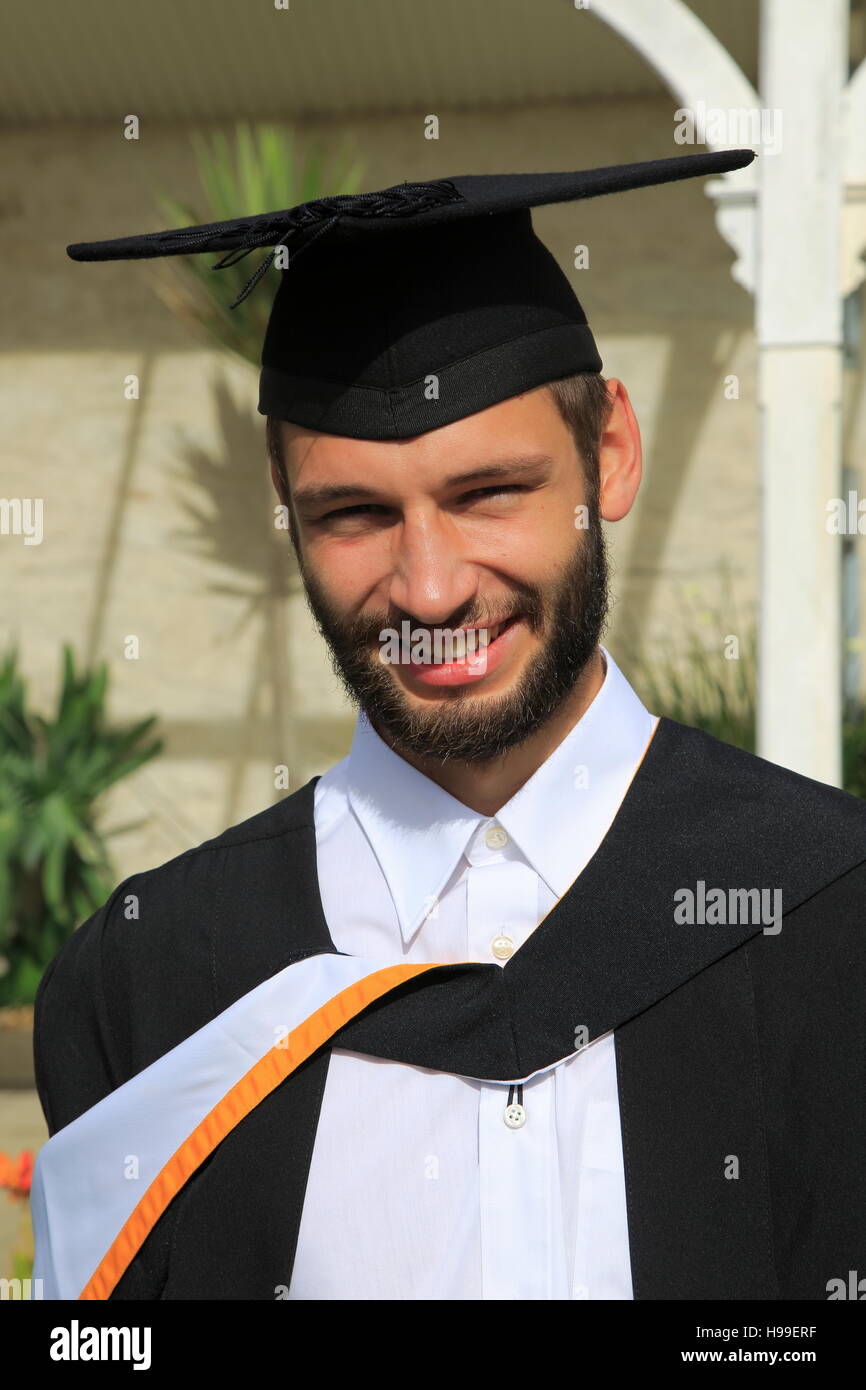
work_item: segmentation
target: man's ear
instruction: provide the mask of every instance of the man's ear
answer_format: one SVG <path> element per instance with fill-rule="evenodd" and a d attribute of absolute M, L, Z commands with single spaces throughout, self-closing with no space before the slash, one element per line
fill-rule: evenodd
<path fill-rule="evenodd" d="M 625 385 L 616 378 L 609 378 L 606 383 L 611 403 L 609 415 L 601 440 L 599 453 L 600 515 L 605 521 L 621 520 L 630 511 L 636 497 L 642 476 L 642 447 L 639 427 Z"/>

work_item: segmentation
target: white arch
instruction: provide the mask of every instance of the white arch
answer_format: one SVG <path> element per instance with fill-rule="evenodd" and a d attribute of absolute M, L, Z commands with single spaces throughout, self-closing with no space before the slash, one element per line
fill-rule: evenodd
<path fill-rule="evenodd" d="M 694 110 L 701 104 L 725 110 L 758 110 L 760 97 L 726 48 L 682 0 L 593 0 L 593 12 L 635 49 L 674 94 L 682 107 Z M 756 163 L 736 172 L 735 183 L 726 175 L 712 181 L 706 190 L 716 203 L 716 221 L 720 233 L 738 257 L 730 272 L 735 280 L 753 293 L 755 288 L 755 211 L 758 174 Z"/>
<path fill-rule="evenodd" d="M 725 109 L 759 106 L 758 95 L 731 55 L 714 35 L 682 0 L 593 0 L 593 12 L 626 40 L 658 74 L 683 105 L 694 108 L 700 100 Z M 748 171 L 737 171 L 741 181 Z"/>
<path fill-rule="evenodd" d="M 593 12 L 628 43 L 658 75 L 684 108 L 697 109 L 699 102 L 725 110 L 760 109 L 760 97 L 726 48 L 682 0 L 594 0 Z M 845 153 L 845 176 L 840 295 L 847 296 L 866 278 L 866 264 L 862 258 L 866 249 L 866 61 L 850 77 L 843 93 L 843 122 L 841 134 Z M 738 255 L 731 276 L 751 292 L 755 292 L 755 214 L 759 172 L 757 162 L 738 172 L 734 182 L 727 175 L 711 182 L 706 189 L 716 202 L 716 219 L 720 234 Z"/>

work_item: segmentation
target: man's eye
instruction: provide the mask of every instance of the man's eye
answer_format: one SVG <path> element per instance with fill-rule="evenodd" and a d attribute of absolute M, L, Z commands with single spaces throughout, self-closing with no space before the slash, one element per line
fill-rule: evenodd
<path fill-rule="evenodd" d="M 323 515 L 320 520 L 325 521 L 362 515 L 362 514 L 379 512 L 387 509 L 375 504 L 356 504 L 358 505 L 337 509 Z M 527 491 L 526 485 L 515 484 L 494 486 L 474 490 L 464 496 L 461 500 L 470 500 L 483 497 L 493 497 L 503 494 Z"/>
<path fill-rule="evenodd" d="M 338 509 L 325 514 L 320 520 L 324 521 L 344 517 L 348 517 L 366 512 L 383 510 L 375 504 L 357 504 L 356 506 Z"/>
<path fill-rule="evenodd" d="M 477 490 L 467 495 L 468 498 L 479 497 L 494 497 L 503 494 L 527 491 L 526 485 L 499 485 Z"/>

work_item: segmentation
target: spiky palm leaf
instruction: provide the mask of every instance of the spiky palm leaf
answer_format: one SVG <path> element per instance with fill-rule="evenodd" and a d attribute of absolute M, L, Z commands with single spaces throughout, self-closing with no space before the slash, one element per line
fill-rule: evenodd
<path fill-rule="evenodd" d="M 302 150 L 291 132 L 270 123 L 252 126 L 242 122 L 236 125 L 233 144 L 223 131 L 206 137 L 196 132 L 192 141 L 204 201 L 195 205 L 157 194 L 166 226 L 196 225 L 273 211 L 334 194 L 357 192 L 363 171 L 361 163 L 344 147 L 328 155 L 315 145 Z M 212 271 L 212 258 L 197 256 L 175 257 L 151 267 L 157 292 L 170 309 L 190 327 L 257 366 L 271 305 L 281 272 L 271 265 L 255 292 L 233 309 L 229 307 L 268 250 L 252 253 L 236 265 Z"/>
<path fill-rule="evenodd" d="M 104 836 L 96 828 L 97 804 L 104 791 L 160 752 L 163 742 L 149 737 L 156 720 L 151 717 L 124 728 L 110 725 L 104 712 L 109 673 L 105 662 L 92 671 L 77 671 L 71 647 L 63 650 L 63 672 L 56 712 L 50 719 L 28 710 L 26 685 L 18 670 L 18 652 L 8 652 L 0 665 L 0 973 L 0 1003 L 30 1003 L 42 972 L 66 937 L 106 898 L 111 886 L 111 864 Z"/>

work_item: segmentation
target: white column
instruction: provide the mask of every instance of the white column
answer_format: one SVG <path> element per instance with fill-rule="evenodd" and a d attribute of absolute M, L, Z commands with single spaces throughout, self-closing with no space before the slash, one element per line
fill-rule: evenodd
<path fill-rule="evenodd" d="M 762 512 L 758 749 L 762 756 L 822 781 L 838 784 L 841 776 L 840 540 L 826 530 L 827 500 L 841 495 L 842 308 L 839 294 L 843 187 L 840 103 L 846 76 L 848 0 L 822 0 L 819 23 L 813 0 L 762 0 L 760 92 L 763 106 L 782 111 L 782 152 L 759 155 L 761 180 L 757 296 Z"/>

